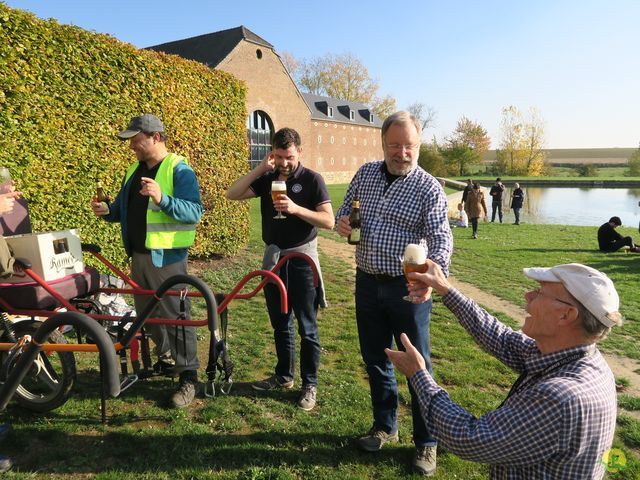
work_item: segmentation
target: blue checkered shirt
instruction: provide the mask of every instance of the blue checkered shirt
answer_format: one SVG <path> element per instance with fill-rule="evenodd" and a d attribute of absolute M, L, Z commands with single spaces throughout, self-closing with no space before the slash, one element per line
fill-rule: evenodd
<path fill-rule="evenodd" d="M 516 332 L 501 323 L 472 301 L 452 288 L 443 298 L 443 302 L 457 317 L 461 323 L 482 347 L 510 367 L 521 373 L 527 371 L 523 382 L 498 409 L 477 418 L 452 401 L 447 394 L 425 370 L 416 373 L 410 381 L 418 395 L 422 414 L 430 431 L 447 449 L 465 459 L 490 464 L 490 479 L 599 479 L 604 476 L 603 455 L 612 445 L 616 418 L 616 392 L 613 374 L 595 345 L 582 346 L 544 355 L 539 351 L 534 340 L 520 332 Z M 579 359 L 562 363 L 570 356 Z"/>
<path fill-rule="evenodd" d="M 406 175 L 399 177 L 384 191 L 387 182 L 385 173 L 382 169 L 383 161 L 376 161 L 365 164 L 357 171 L 346 192 L 344 202 L 336 214 L 336 220 L 351 213 L 352 201 L 356 195 L 360 202 L 361 222 L 361 239 L 356 248 L 356 263 L 358 268 L 370 274 L 384 274 L 394 276 L 403 275 L 401 259 L 406 245 L 410 243 L 423 245 L 428 258 L 439 264 L 447 274 L 452 251 L 453 241 L 448 219 L 448 207 L 447 198 L 439 182 L 419 166 Z"/>

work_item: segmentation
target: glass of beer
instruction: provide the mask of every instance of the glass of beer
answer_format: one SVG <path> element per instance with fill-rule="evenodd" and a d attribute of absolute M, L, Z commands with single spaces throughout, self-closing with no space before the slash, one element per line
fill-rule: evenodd
<path fill-rule="evenodd" d="M 426 255 L 424 248 L 422 246 L 415 244 L 408 244 L 405 248 L 404 255 L 402 260 L 404 273 L 406 278 L 408 273 L 413 272 L 425 273 L 428 269 Z M 403 300 L 413 302 L 413 297 L 409 295 L 403 297 Z M 412 283 L 407 277 L 407 281 L 411 284 Z"/>
<path fill-rule="evenodd" d="M 4 167 L 0 167 L 0 194 L 9 193 L 12 191 L 12 187 L 13 185 L 11 176 L 8 168 Z"/>
<path fill-rule="evenodd" d="M 275 203 L 279 195 L 286 195 L 286 183 L 283 181 L 273 181 L 271 185 L 271 189 L 272 201 Z M 286 217 L 281 211 L 276 209 L 278 214 L 273 217 L 275 219 L 285 219 Z"/>

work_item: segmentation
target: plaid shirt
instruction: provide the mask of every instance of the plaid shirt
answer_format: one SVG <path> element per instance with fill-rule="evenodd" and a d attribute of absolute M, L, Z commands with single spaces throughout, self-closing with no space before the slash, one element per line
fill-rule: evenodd
<path fill-rule="evenodd" d="M 410 380 L 418 395 L 422 413 L 430 430 L 447 449 L 465 459 L 490 464 L 490 479 L 598 479 L 604 477 L 603 455 L 612 445 L 616 416 L 616 394 L 613 374 L 595 345 L 582 346 L 544 355 L 539 351 L 534 340 L 520 332 L 514 332 L 467 298 L 452 288 L 443 298 L 444 304 L 457 316 L 461 323 L 484 349 L 518 372 L 527 372 L 524 380 L 498 409 L 477 418 L 453 402 L 445 391 L 424 371 L 417 372 Z M 567 362 L 569 356 L 580 359 Z"/>
<path fill-rule="evenodd" d="M 419 166 L 406 175 L 398 177 L 384 192 L 387 180 L 382 168 L 384 161 L 366 163 L 357 171 L 346 192 L 344 202 L 336 214 L 336 219 L 350 214 L 354 197 L 359 198 L 361 217 L 361 240 L 356 249 L 356 265 L 362 270 L 370 274 L 403 275 L 401 260 L 406 245 L 410 243 L 419 244 L 425 248 L 428 258 L 439 264 L 445 273 L 448 273 L 453 241 L 448 219 L 448 205 L 446 196 L 438 181 Z"/>

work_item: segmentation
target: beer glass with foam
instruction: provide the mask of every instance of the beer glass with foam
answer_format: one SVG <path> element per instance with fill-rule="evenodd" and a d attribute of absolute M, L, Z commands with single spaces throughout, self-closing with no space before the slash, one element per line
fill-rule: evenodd
<path fill-rule="evenodd" d="M 424 249 L 421 245 L 413 244 L 408 244 L 405 249 L 402 261 L 403 265 L 403 270 L 406 277 L 409 272 L 416 272 L 425 273 L 427 270 L 426 254 Z M 413 302 L 413 297 L 409 295 L 403 297 L 404 300 Z M 410 284 L 411 282 L 407 277 L 407 280 Z"/>
<path fill-rule="evenodd" d="M 273 181 L 271 185 L 271 189 L 272 201 L 275 203 L 279 195 L 286 195 L 286 183 L 283 181 Z M 279 210 L 277 210 L 277 214 L 272 218 L 277 219 L 284 219 L 287 217 Z"/>

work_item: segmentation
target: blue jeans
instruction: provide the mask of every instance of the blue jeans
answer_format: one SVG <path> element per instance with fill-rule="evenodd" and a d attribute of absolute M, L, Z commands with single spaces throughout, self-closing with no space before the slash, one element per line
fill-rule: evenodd
<path fill-rule="evenodd" d="M 515 223 L 520 223 L 520 212 L 521 208 L 513 208 L 513 210 L 515 217 Z"/>
<path fill-rule="evenodd" d="M 356 273 L 356 315 L 361 353 L 368 373 L 375 426 L 389 433 L 397 430 L 398 391 L 394 368 L 384 352 L 385 347 L 391 348 L 394 339 L 398 349 L 405 350 L 400 341 L 400 333 L 406 333 L 413 344 L 425 359 L 427 369 L 431 372 L 429 325 L 432 304 L 431 300 L 419 305 L 403 300 L 402 296 L 407 295 L 406 279 L 402 276 L 387 280 L 381 280 L 358 269 Z M 412 401 L 413 439 L 416 446 L 433 446 L 437 442 L 430 434 L 421 415 L 418 400 L 411 386 L 409 386 Z"/>
<path fill-rule="evenodd" d="M 303 385 L 317 385 L 317 375 L 320 359 L 320 345 L 317 324 L 318 295 L 316 289 L 313 285 L 313 271 L 307 262 L 298 258 L 292 258 L 280 270 L 279 275 L 287 289 L 289 308 L 288 313 L 282 314 L 280 308 L 280 294 L 278 288 L 270 282 L 263 288 L 271 324 L 274 330 L 274 336 L 277 358 L 277 364 L 275 370 L 276 375 L 287 381 L 291 381 L 294 377 L 296 358 L 296 343 L 294 325 L 294 313 L 298 323 L 298 330 L 301 338 L 300 355 L 300 372 Z"/>
<path fill-rule="evenodd" d="M 496 214 L 496 210 L 498 212 L 499 220 L 501 224 L 503 220 L 503 217 L 502 202 L 492 202 L 492 215 L 491 222 L 495 221 Z"/>

